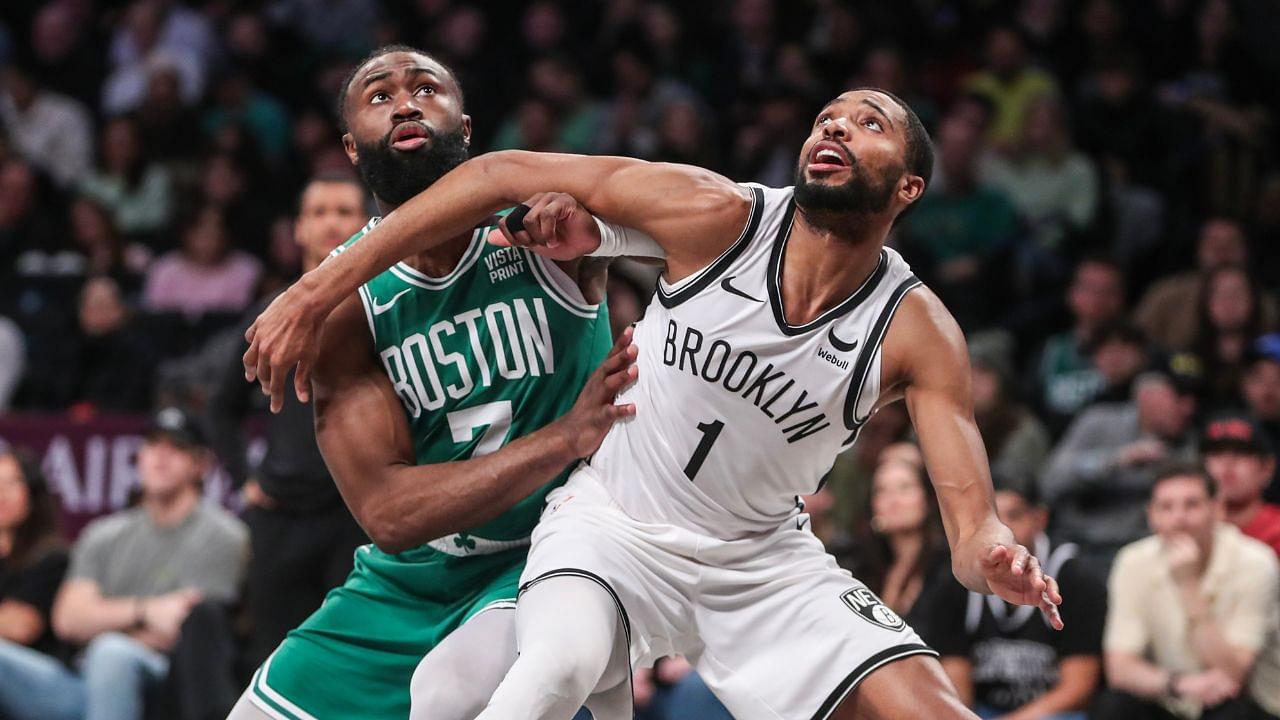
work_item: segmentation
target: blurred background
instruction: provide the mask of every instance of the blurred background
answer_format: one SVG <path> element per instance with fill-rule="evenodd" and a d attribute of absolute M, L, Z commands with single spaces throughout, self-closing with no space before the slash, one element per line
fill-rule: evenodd
<path fill-rule="evenodd" d="M 951 0 L 844 1 L 438 0 L 4 0 L 0 9 L 0 435 L 18 500 L 0 501 L 0 639 L 70 661 L 94 635 L 48 617 L 68 559 L 54 550 L 37 590 L 20 597 L 12 538 L 48 505 L 48 547 L 72 548 L 86 522 L 124 510 L 140 492 L 141 453 L 159 441 L 208 449 L 218 461 L 198 469 L 199 492 L 234 515 L 280 506 L 261 481 L 273 439 L 260 394 L 235 383 L 243 329 L 256 306 L 298 276 L 307 250 L 297 222 L 300 194 L 312 178 L 356 179 L 342 148 L 333 107 L 344 75 L 372 48 L 398 41 L 426 49 L 453 68 L 465 91 L 477 152 L 506 148 L 629 156 L 706 166 L 739 181 L 791 185 L 799 148 L 819 107 L 843 89 L 869 85 L 893 92 L 915 108 L 933 136 L 938 156 L 933 182 L 917 208 L 895 228 L 891 241 L 953 312 L 970 339 L 976 413 L 998 488 L 1045 512 L 1031 538 L 1072 545 L 1075 562 L 1101 589 L 1118 549 L 1148 534 L 1146 498 L 1162 461 L 1199 458 L 1206 422 L 1227 412 L 1251 429 L 1231 450 L 1258 459 L 1244 511 L 1218 497 L 1219 516 L 1280 549 L 1280 513 L 1256 515 L 1264 500 L 1280 501 L 1270 447 L 1280 440 L 1280 172 L 1276 128 L 1280 97 L 1280 7 L 1272 0 Z M 879 412 L 809 506 L 830 550 L 921 630 L 950 616 L 922 605 L 941 551 L 905 409 L 900 404 Z M 653 718 L 714 717 L 715 710 L 680 660 L 638 678 L 637 696 Z M 254 621 L 243 567 L 232 576 L 227 637 L 238 684 L 279 638 Z M 608 287 L 615 328 L 639 318 L 653 288 L 653 274 L 622 263 Z M 1019 693 L 966 698 L 1008 714 L 1059 685 L 1062 674 L 1054 659 Z M 39 610 L 35 636 L 6 629 L 5 594 Z M 1052 656 L 1099 656 L 1105 602 L 1100 589 L 1092 642 Z M 175 408 L 196 434 L 178 436 L 156 411 Z M 255 525 L 231 533 L 231 552 L 247 556 Z M 1094 666 L 1084 706 L 1106 685 L 1103 671 Z M 319 580 L 297 610 L 304 618 L 324 593 Z"/>

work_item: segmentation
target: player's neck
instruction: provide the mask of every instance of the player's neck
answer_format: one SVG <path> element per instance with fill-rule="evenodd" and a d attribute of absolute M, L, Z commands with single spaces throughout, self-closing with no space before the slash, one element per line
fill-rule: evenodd
<path fill-rule="evenodd" d="M 798 211 L 782 258 L 781 297 L 787 321 L 795 325 L 805 324 L 846 299 L 861 286 L 876 268 L 888 229 L 887 225 L 864 223 L 862 227 L 842 226 L 833 227 L 812 222 L 802 211 Z"/>
<path fill-rule="evenodd" d="M 414 269 L 428 276 L 437 278 L 446 276 L 456 268 L 470 244 L 473 232 L 469 231 L 435 247 L 430 250 L 407 258 L 403 261 Z M 399 204 L 391 204 L 375 196 L 375 201 L 381 216 L 385 217 L 399 207 Z"/>

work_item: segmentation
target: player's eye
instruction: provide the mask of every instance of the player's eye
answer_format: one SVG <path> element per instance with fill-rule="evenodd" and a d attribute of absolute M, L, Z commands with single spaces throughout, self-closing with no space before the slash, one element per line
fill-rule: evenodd
<path fill-rule="evenodd" d="M 820 126 L 830 123 L 832 120 L 832 118 L 828 116 L 823 116 L 818 119 L 817 124 Z"/>
<path fill-rule="evenodd" d="M 371 95 L 369 101 L 371 103 L 381 103 L 386 101 L 390 99 L 390 96 L 385 92 L 379 91 Z"/>
<path fill-rule="evenodd" d="M 873 118 L 869 118 L 863 121 L 864 126 L 877 132 L 883 132 L 883 127 L 879 120 Z"/>
<path fill-rule="evenodd" d="M 436 92 L 435 88 L 429 85 L 425 85 L 417 89 L 417 94 L 432 95 Z"/>

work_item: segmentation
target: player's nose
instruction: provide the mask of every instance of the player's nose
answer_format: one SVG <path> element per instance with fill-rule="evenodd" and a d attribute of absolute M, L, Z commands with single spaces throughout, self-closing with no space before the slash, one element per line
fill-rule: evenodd
<path fill-rule="evenodd" d="M 422 118 L 422 112 L 411 93 L 402 93 L 397 95 L 396 102 L 393 112 L 393 119 L 399 121 Z"/>
<path fill-rule="evenodd" d="M 848 123 L 846 119 L 841 117 L 835 117 L 828 122 L 821 125 L 822 137 L 825 139 L 848 140 L 850 136 Z"/>

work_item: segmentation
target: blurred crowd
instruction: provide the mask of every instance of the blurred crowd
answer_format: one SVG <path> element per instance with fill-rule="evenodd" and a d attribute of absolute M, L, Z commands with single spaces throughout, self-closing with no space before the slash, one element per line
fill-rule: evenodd
<path fill-rule="evenodd" d="M 608 153 L 706 166 L 737 180 L 791 185 L 798 150 L 818 109 L 843 88 L 882 87 L 909 102 L 931 131 L 939 160 L 927 194 L 896 228 L 890 241 L 944 300 L 970 338 L 975 414 L 992 466 L 1002 516 L 1063 580 L 1068 631 L 1054 636 L 1036 616 L 969 594 L 952 581 L 927 476 L 900 403 L 876 414 L 819 494 L 808 499 L 815 528 L 835 554 L 942 653 L 962 696 L 987 717 L 1071 717 L 1092 705 L 1098 717 L 1261 717 L 1280 714 L 1280 619 L 1274 552 L 1280 552 L 1280 484 L 1273 449 L 1280 443 L 1280 9 L 1271 0 L 6 0 L 0 14 L 0 412 L 155 413 L 147 447 L 170 453 L 155 462 L 138 454 L 141 498 L 133 509 L 99 522 L 77 540 L 68 558 L 52 522 L 57 498 L 21 454 L 0 455 L 0 663 L 55 658 L 69 689 L 49 699 L 80 702 L 36 717 L 140 717 L 142 702 L 106 708 L 82 698 L 126 686 L 151 699 L 153 717 L 203 717 L 192 695 L 216 698 L 243 685 L 234 668 L 251 668 L 318 602 L 360 540 L 334 493 L 296 478 L 324 477 L 314 446 L 268 429 L 268 459 L 255 469 L 244 458 L 243 422 L 263 409 L 234 373 L 246 317 L 372 213 L 343 151 L 334 108 L 340 84 L 357 58 L 388 42 L 421 46 L 454 68 L 466 94 L 476 148 Z M 269 512 L 307 515 L 333 543 L 309 559 L 300 605 L 269 621 L 239 605 L 293 594 L 266 585 L 275 571 L 250 564 L 248 548 L 289 543 Z M 637 697 L 653 719 L 712 718 L 720 711 L 681 659 L 637 676 Z M 249 509 L 244 521 L 176 502 L 214 458 L 229 468 Z M 621 266 L 610 284 L 610 307 L 615 328 L 635 320 L 652 290 L 652 275 Z M 324 201 L 329 225 L 307 227 L 301 199 L 318 182 L 349 187 Z M 178 562 L 169 532 L 196 539 L 199 557 L 162 577 L 145 569 Z M 182 652 L 183 638 L 237 638 L 214 662 Z M 26 718 L 0 671 L 0 717 Z M 184 714 L 155 715 L 155 685 Z M 288 410 L 293 426 L 307 423 L 305 405 Z"/>

